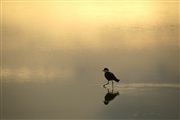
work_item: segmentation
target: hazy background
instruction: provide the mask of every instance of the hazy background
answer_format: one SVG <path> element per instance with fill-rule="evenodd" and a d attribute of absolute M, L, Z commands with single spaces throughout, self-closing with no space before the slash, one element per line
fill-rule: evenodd
<path fill-rule="evenodd" d="M 2 30 L 2 64 L 1 75 L 2 79 L 1 86 L 3 106 L 3 117 L 6 118 L 142 118 L 177 119 L 179 116 L 179 66 L 179 24 L 178 1 L 151 1 L 143 0 L 141 1 L 70 1 L 52 1 L 46 2 L 36 1 L 3 1 L 1 5 L 2 9 L 2 22 L 1 26 Z M 106 90 L 100 86 L 106 82 L 102 72 L 103 67 L 107 67 L 115 73 L 121 80 L 120 84 L 115 89 L 121 93 L 116 103 L 108 108 L 104 106 L 103 101 Z M 121 84 L 126 85 L 121 87 Z"/>

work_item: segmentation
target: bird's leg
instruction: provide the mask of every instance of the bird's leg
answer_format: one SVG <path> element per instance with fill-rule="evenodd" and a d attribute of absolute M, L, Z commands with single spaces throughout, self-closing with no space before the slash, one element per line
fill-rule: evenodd
<path fill-rule="evenodd" d="M 114 86 L 112 86 L 112 93 L 114 93 Z"/>
<path fill-rule="evenodd" d="M 114 86 L 113 83 L 113 79 L 112 81 L 112 90 Z"/>
<path fill-rule="evenodd" d="M 106 87 L 104 86 L 109 84 L 109 80 L 108 83 L 104 84 L 103 87 Z"/>
<path fill-rule="evenodd" d="M 107 91 L 107 93 L 109 93 L 109 89 L 105 87 Z"/>
<path fill-rule="evenodd" d="M 108 88 L 104 86 L 104 87 L 107 91 L 107 93 L 111 93 L 109 91 L 109 88 Z"/>

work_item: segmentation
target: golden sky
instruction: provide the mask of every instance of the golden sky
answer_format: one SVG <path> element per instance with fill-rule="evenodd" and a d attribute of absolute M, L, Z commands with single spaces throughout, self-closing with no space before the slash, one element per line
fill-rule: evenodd
<path fill-rule="evenodd" d="M 39 1 L 33 1 L 6 1 L 2 2 L 2 11 L 3 25 L 7 33 L 11 31 L 14 32 L 19 30 L 21 34 L 21 37 L 17 36 L 6 36 L 7 39 L 13 37 L 14 41 L 21 39 L 23 40 L 27 39 L 31 41 L 33 40 L 32 36 L 41 37 L 37 39 L 43 43 L 57 45 L 61 44 L 60 48 L 77 46 L 75 45 L 80 44 L 87 47 L 91 41 L 91 46 L 99 47 L 102 42 L 98 37 L 100 33 L 98 32 L 107 27 L 122 28 L 128 28 L 133 26 L 138 27 L 143 27 L 162 26 L 173 25 L 178 26 L 178 1 L 152 1 L 143 0 L 139 1 L 68 1 L 45 1 L 47 2 Z M 144 43 L 140 41 L 134 43 Z M 129 41 L 128 44 L 132 44 Z"/>
<path fill-rule="evenodd" d="M 178 1 L 149 1 L 145 0 L 131 1 L 71 1 L 29 1 L 4 1 L 2 3 L 2 30 L 3 50 L 7 67 L 13 65 L 22 66 L 22 69 L 13 71 L 10 69 L 5 70 L 8 74 L 17 75 L 23 78 L 28 78 L 32 74 L 29 69 L 23 67 L 23 65 L 32 66 L 43 66 L 50 63 L 56 66 L 59 64 L 59 60 L 69 63 L 75 61 L 75 65 L 79 62 L 82 56 L 80 55 L 82 50 L 85 56 L 89 54 L 94 54 L 94 53 L 106 55 L 108 50 L 109 55 L 114 54 L 114 51 L 120 52 L 124 55 L 129 54 L 129 58 L 124 61 L 131 60 L 135 50 L 145 51 L 145 59 L 147 51 L 150 57 L 152 55 L 162 54 L 168 58 L 167 61 L 172 61 L 171 58 L 175 61 L 177 47 L 178 41 L 178 31 L 179 27 L 178 12 Z M 44 78 L 45 73 L 42 69 L 37 69 L 37 76 Z M 66 75 L 75 75 L 71 69 L 69 74 L 67 69 L 63 74 L 67 77 Z M 103 61 L 101 56 L 98 55 L 96 61 Z M 173 65 L 172 70 L 174 74 L 176 64 L 172 62 Z M 77 57 L 77 61 L 71 60 L 73 55 Z M 142 59 L 134 60 L 135 62 L 139 61 L 143 64 Z M 168 57 L 167 54 L 171 55 L 174 57 Z M 114 63 L 114 59 L 112 59 L 111 64 Z M 53 72 L 50 76 L 55 76 Z M 171 67 L 167 66 L 168 70 Z M 115 56 L 121 58 L 121 56 Z M 33 59 L 30 62 L 29 59 Z M 126 65 L 129 65 L 128 61 Z"/>
<path fill-rule="evenodd" d="M 52 25 L 65 24 L 79 24 L 85 23 L 102 24 L 106 23 L 131 24 L 146 24 L 174 23 L 177 22 L 178 8 L 178 2 L 158 2 L 138 1 L 130 2 L 132 1 L 120 2 L 93 2 L 56 2 L 3 2 L 3 17 L 7 20 L 13 20 L 13 22 L 18 22 L 22 24 L 32 23 L 36 23 Z"/>

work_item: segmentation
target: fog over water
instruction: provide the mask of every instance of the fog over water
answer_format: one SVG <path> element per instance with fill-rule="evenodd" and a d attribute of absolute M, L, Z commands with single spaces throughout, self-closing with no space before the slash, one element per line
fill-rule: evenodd
<path fill-rule="evenodd" d="M 1 100 L 3 104 L 2 109 L 2 114 L 3 118 L 44 119 L 51 119 L 55 118 L 60 119 L 70 118 L 79 119 L 111 119 L 115 118 L 120 119 L 177 119 L 180 117 L 179 112 L 179 92 L 180 88 L 179 79 L 179 43 L 178 2 L 150 2 L 145 1 L 125 2 L 102 2 L 97 2 L 2 2 L 2 18 L 3 22 L 2 27 L 2 54 L 1 85 L 2 96 Z M 115 84 L 114 89 L 109 84 L 105 89 L 101 86 L 107 82 L 102 71 L 107 66 L 121 81 Z M 109 101 L 108 105 L 104 105 L 105 95 L 110 94 L 116 95 L 114 99 Z"/>
<path fill-rule="evenodd" d="M 37 77 L 39 79 L 49 78 L 53 80 L 55 76 L 56 77 L 64 77 L 66 78 L 71 77 L 76 79 L 81 78 L 87 78 L 92 77 L 91 81 L 98 82 L 97 79 L 102 79 L 102 75 L 101 72 L 104 67 L 108 67 L 116 72 L 121 78 L 126 80 L 126 82 L 151 82 L 149 83 L 164 82 L 177 83 L 179 74 L 178 69 L 178 56 L 177 31 L 177 27 L 173 26 L 167 26 L 159 28 L 153 28 L 149 30 L 146 28 L 141 28 L 140 30 L 136 28 L 128 28 L 124 30 L 120 27 L 114 30 L 114 27 L 108 27 L 104 29 L 100 29 L 97 39 L 101 39 L 101 44 L 97 47 L 92 45 L 94 40 L 87 45 L 80 45 L 75 41 L 71 47 L 67 48 L 60 48 L 64 41 L 62 41 L 56 45 L 52 45 L 43 41 L 43 43 L 37 38 L 30 40 L 23 40 L 25 39 L 14 41 L 8 39 L 4 43 L 4 47 L 3 62 L 4 67 L 3 71 L 7 77 L 12 77 L 12 79 L 18 79 L 29 80 Z M 143 46 L 137 44 L 135 39 L 142 41 L 143 43 L 140 42 L 139 44 L 146 44 Z M 134 42 L 128 46 L 127 40 Z"/>

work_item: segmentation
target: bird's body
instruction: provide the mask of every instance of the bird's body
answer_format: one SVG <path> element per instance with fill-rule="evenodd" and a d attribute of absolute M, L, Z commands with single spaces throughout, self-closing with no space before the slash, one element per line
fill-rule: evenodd
<path fill-rule="evenodd" d="M 113 80 L 112 81 L 115 80 L 113 81 L 119 82 L 119 78 L 118 80 L 115 75 L 113 73 L 109 72 L 105 72 L 105 74 L 104 74 L 106 79 L 109 81 Z"/>
<path fill-rule="evenodd" d="M 110 83 L 109 82 L 110 81 L 112 81 L 112 85 L 113 85 L 113 81 L 119 82 L 120 81 L 111 71 L 110 73 L 108 68 L 104 68 L 103 72 L 104 71 L 105 72 L 104 75 L 107 80 L 108 80 L 108 83 L 104 85 L 104 86 Z"/>

